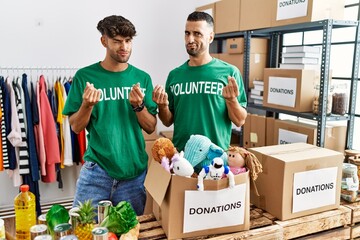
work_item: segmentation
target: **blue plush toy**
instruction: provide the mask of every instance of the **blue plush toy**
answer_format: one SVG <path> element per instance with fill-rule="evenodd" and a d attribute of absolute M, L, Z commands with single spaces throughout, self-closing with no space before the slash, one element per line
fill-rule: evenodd
<path fill-rule="evenodd" d="M 199 173 L 203 167 L 210 165 L 212 161 L 215 157 L 219 157 L 223 159 L 224 162 L 227 166 L 227 155 L 225 151 L 218 146 L 211 142 L 211 141 L 208 137 L 201 135 L 191 135 L 185 146 L 184 151 L 184 156 L 190 163 L 194 168 L 196 173 Z"/>

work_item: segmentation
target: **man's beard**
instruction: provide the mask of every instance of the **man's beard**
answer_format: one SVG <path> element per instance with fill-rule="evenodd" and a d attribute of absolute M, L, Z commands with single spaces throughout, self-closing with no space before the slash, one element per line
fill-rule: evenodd
<path fill-rule="evenodd" d="M 119 63 L 127 63 L 131 55 L 131 51 L 126 57 L 120 57 L 115 54 L 110 56 L 113 58 L 112 59 Z"/>
<path fill-rule="evenodd" d="M 198 51 L 194 50 L 187 49 L 187 52 L 189 55 L 194 57 L 198 55 Z"/>

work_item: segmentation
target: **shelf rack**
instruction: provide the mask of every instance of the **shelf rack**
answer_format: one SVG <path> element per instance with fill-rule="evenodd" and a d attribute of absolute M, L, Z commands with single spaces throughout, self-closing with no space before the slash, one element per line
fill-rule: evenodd
<path fill-rule="evenodd" d="M 327 19 L 326 20 L 288 25 L 249 31 L 243 31 L 219 34 L 215 34 L 215 39 L 222 39 L 238 37 L 244 37 L 245 42 L 244 51 L 244 65 L 243 76 L 246 92 L 249 93 L 249 89 L 250 49 L 250 43 L 251 37 L 266 37 L 270 39 L 269 66 L 273 68 L 278 66 L 279 60 L 279 50 L 282 45 L 283 34 L 289 33 L 322 30 L 323 34 L 320 73 L 319 113 L 317 117 L 311 113 L 301 113 L 286 111 L 249 104 L 248 107 L 264 110 L 268 113 L 275 114 L 283 113 L 303 118 L 317 120 L 317 137 L 316 146 L 324 147 L 326 121 L 348 120 L 346 143 L 346 149 L 352 149 L 355 117 L 356 98 L 359 68 L 359 58 L 360 54 L 359 43 L 360 37 L 358 21 L 346 21 Z M 354 42 L 354 49 L 352 70 L 348 113 L 346 116 L 332 115 L 326 116 L 327 96 L 329 87 L 330 67 L 330 58 L 332 30 L 338 28 L 344 28 L 346 27 L 354 27 L 356 31 Z M 218 50 L 222 47 L 222 41 L 219 41 Z"/>

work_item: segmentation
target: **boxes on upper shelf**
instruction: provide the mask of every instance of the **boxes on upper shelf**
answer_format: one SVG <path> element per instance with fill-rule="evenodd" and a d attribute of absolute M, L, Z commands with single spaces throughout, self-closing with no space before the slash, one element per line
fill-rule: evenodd
<path fill-rule="evenodd" d="M 204 187 L 205 191 L 197 191 L 197 185 L 198 181 L 197 178 L 190 178 L 169 174 L 157 161 L 152 161 L 146 177 L 144 185 L 160 208 L 156 215 L 168 239 L 174 239 L 214 234 L 242 231 L 250 229 L 250 202 L 249 196 L 250 192 L 249 179 L 249 172 L 234 176 L 235 180 L 235 188 L 229 189 L 228 177 L 220 180 L 204 180 Z"/>
<path fill-rule="evenodd" d="M 342 165 L 344 158 L 343 154 L 335 151 L 304 143 L 293 143 L 295 144 L 278 145 L 247 149 L 257 157 L 262 164 L 263 172 L 259 174 L 255 183 L 260 196 L 255 195 L 255 191 L 251 190 L 251 202 L 258 207 L 263 209 L 281 220 L 287 220 L 337 208 L 340 206 L 340 196 L 342 172 Z"/>
<path fill-rule="evenodd" d="M 322 20 L 327 19 L 343 20 L 344 16 L 344 0 L 305 0 L 299 1 L 277 0 L 270 0 L 274 3 L 273 6 L 273 12 L 271 24 L 272 27 L 292 24 L 309 22 Z"/>
<path fill-rule="evenodd" d="M 213 17 L 214 21 L 215 22 L 216 22 L 215 11 L 215 3 L 211 3 L 213 4 L 209 4 L 202 6 L 196 8 L 196 11 L 200 11 L 205 12 L 209 14 Z M 216 27 L 214 24 L 214 30 L 216 33 Z"/>
<path fill-rule="evenodd" d="M 230 32 L 239 31 L 240 27 L 239 21 L 240 17 L 240 0 L 223 0 L 215 3 L 215 20 L 216 18 L 215 25 L 215 33 L 223 33 Z"/>
<path fill-rule="evenodd" d="M 267 28 L 271 27 L 272 11 L 269 9 L 273 9 L 273 5 L 272 1 L 266 0 L 267 1 L 261 0 L 241 0 L 240 6 L 240 31 L 250 30 L 263 28 Z"/>
<path fill-rule="evenodd" d="M 266 68 L 264 71 L 264 95 L 263 106 L 268 107 L 296 112 L 308 112 L 312 111 L 312 102 L 314 94 L 314 85 L 319 82 L 319 72 L 314 70 L 293 70 L 274 68 Z"/>
<path fill-rule="evenodd" d="M 252 38 L 250 43 L 251 47 L 250 46 L 249 79 L 249 87 L 253 87 L 253 81 L 256 79 L 262 79 L 263 75 L 263 71 L 267 64 L 267 56 L 268 40 L 263 38 Z M 244 38 L 230 38 L 226 40 L 226 53 L 219 54 L 219 59 L 234 65 L 238 67 L 241 73 L 243 73 L 244 59 Z"/>
<path fill-rule="evenodd" d="M 226 41 L 226 52 L 230 54 L 244 54 L 245 42 L 244 38 L 228 38 Z M 250 41 L 250 53 L 257 54 L 267 54 L 268 50 L 268 39 L 262 38 L 251 38 Z"/>

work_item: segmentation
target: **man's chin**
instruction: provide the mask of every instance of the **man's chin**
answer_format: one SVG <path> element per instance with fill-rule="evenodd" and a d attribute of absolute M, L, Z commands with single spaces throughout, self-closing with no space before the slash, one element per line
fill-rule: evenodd
<path fill-rule="evenodd" d="M 187 52 L 189 55 L 194 57 L 197 56 L 197 52 L 192 51 L 188 50 L 187 51 Z"/>

